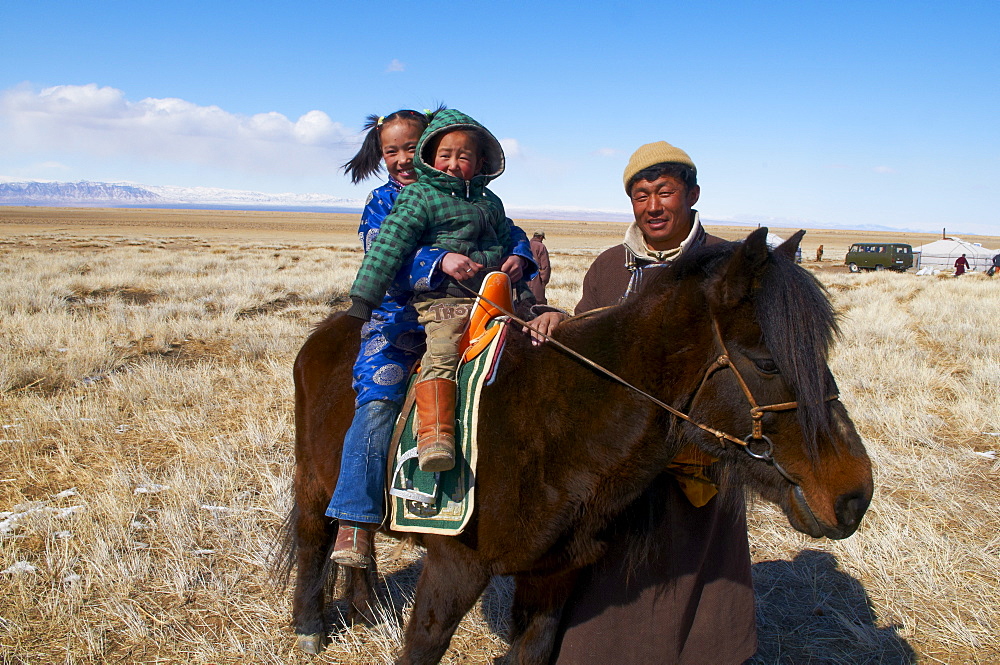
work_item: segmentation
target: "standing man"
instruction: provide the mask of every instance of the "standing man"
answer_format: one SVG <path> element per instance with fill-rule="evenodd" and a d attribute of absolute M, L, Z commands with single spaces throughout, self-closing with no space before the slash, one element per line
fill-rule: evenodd
<path fill-rule="evenodd" d="M 744 500 L 738 488 L 715 487 L 706 481 L 704 472 L 712 460 L 695 449 L 682 451 L 671 465 L 624 514 L 609 534 L 606 556 L 584 571 L 564 611 L 558 633 L 554 664 L 614 663 L 618 665 L 665 663 L 732 665 L 742 663 L 756 652 L 756 629 Z M 633 295 L 647 276 L 683 253 L 723 239 L 706 234 L 694 207 L 700 196 L 695 165 L 686 152 L 662 141 L 641 146 L 632 156 L 624 172 L 624 186 L 632 204 L 635 221 L 627 228 L 623 243 L 601 253 L 586 274 L 576 314 L 621 302 Z M 536 327 L 548 327 L 551 315 L 542 315 Z"/>
<path fill-rule="evenodd" d="M 964 274 L 969 268 L 969 264 L 965 254 L 964 253 L 954 262 L 955 272 L 955 277 L 960 276 Z"/>
<path fill-rule="evenodd" d="M 821 243 L 817 248 L 816 253 L 816 260 L 817 262 L 821 262 L 824 251 L 824 247 Z"/>
<path fill-rule="evenodd" d="M 551 272 L 548 251 L 544 244 L 545 234 L 544 230 L 538 230 L 533 235 L 530 241 L 530 246 L 538 271 L 536 277 L 529 281 L 528 285 L 538 304 L 547 304 L 547 300 L 545 294 L 545 288 L 549 281 Z"/>

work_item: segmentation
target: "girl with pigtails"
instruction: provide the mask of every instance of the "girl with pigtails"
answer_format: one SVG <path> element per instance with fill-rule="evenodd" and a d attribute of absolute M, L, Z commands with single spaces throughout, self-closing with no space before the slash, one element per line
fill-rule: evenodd
<path fill-rule="evenodd" d="M 326 514 L 338 521 L 338 531 L 331 559 L 337 564 L 366 568 L 372 556 L 374 532 L 384 520 L 384 486 L 386 478 L 386 460 L 393 428 L 403 402 L 410 370 L 424 352 L 424 333 L 411 302 L 415 293 L 426 291 L 441 278 L 441 261 L 449 252 L 436 246 L 420 246 L 399 269 L 380 304 L 362 328 L 360 352 L 353 369 L 353 385 L 357 394 L 353 421 L 345 436 L 338 482 Z M 364 127 L 367 133 L 358 153 L 343 167 L 355 185 L 380 171 L 384 162 L 389 181 L 371 192 L 363 212 L 358 232 L 364 251 L 368 252 L 403 188 L 418 181 L 413 159 L 418 141 L 434 116 L 446 107 L 442 106 L 433 111 L 400 110 L 386 116 L 369 116 Z M 528 239 L 521 229 L 511 224 L 511 234 L 516 244 L 511 254 L 522 258 L 527 273 L 535 270 Z"/>

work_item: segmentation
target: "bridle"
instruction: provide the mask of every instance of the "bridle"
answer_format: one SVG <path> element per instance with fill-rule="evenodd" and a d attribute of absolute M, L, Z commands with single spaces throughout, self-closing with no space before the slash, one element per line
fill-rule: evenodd
<path fill-rule="evenodd" d="M 798 401 L 776 403 L 762 406 L 758 405 L 746 381 L 733 361 L 721 334 L 717 319 L 713 316 L 711 320 L 714 342 L 723 351 L 706 370 L 698 387 L 691 399 L 691 405 L 695 402 L 698 395 L 710 377 L 718 370 L 728 368 L 732 370 L 737 382 L 750 405 L 751 433 L 742 439 L 695 421 L 688 416 L 667 407 L 675 415 L 716 436 L 723 447 L 727 441 L 737 444 L 751 457 L 771 465 L 790 483 L 795 486 L 799 485 L 773 457 L 774 445 L 770 438 L 763 434 L 763 418 L 765 413 L 792 410 L 799 408 Z M 762 441 L 765 445 L 763 452 L 755 452 L 750 444 Z M 833 394 L 824 401 L 833 401 L 839 399 L 839 395 Z"/>
<path fill-rule="evenodd" d="M 753 459 L 761 461 L 771 466 L 792 485 L 798 487 L 799 483 L 776 461 L 773 455 L 774 445 L 770 438 L 763 434 L 763 418 L 765 413 L 798 409 L 798 401 L 778 403 L 760 406 L 755 399 L 747 383 L 734 363 L 722 337 L 718 323 L 713 314 L 711 321 L 715 344 L 721 349 L 721 353 L 705 371 L 698 388 L 690 400 L 690 405 L 694 402 L 707 381 L 716 371 L 727 368 L 731 369 L 750 406 L 751 433 L 743 439 L 695 420 L 687 414 L 675 408 L 633 385 L 621 377 L 539 330 L 534 332 L 580 361 L 646 398 L 673 415 L 715 436 L 723 448 L 727 441 L 735 444 Z M 528 327 L 527 323 L 480 293 L 474 294 L 497 309 L 515 323 Z M 760 442 L 764 444 L 764 450 L 758 453 L 750 446 Z M 833 401 L 839 399 L 839 395 L 835 394 L 823 401 Z"/>

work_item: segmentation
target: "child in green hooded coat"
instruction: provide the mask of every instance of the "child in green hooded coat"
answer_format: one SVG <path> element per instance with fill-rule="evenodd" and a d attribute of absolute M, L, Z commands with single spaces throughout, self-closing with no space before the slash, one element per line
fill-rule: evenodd
<path fill-rule="evenodd" d="M 421 470 L 435 472 L 451 469 L 455 464 L 454 435 L 458 344 L 476 300 L 468 291 L 477 292 L 487 272 L 501 270 L 516 277 L 531 266 L 521 257 L 512 255 L 511 221 L 506 217 L 501 200 L 485 186 L 504 171 L 504 156 L 499 141 L 477 121 L 454 109 L 438 113 L 419 140 L 413 162 L 420 178 L 400 193 L 375 242 L 366 254 L 350 292 L 352 305 L 347 314 L 366 320 L 382 298 L 403 261 L 418 247 L 434 246 L 446 251 L 437 274 L 412 300 L 427 336 L 427 346 L 415 386 L 418 458 Z"/>

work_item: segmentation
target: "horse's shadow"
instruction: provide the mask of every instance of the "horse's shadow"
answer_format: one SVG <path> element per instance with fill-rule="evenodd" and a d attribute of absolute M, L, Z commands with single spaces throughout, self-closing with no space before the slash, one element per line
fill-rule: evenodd
<path fill-rule="evenodd" d="M 381 574 L 377 572 L 370 573 L 374 597 L 375 624 L 393 627 L 397 630 L 402 631 L 404 610 L 413 602 L 418 578 L 423 567 L 422 557 L 406 565 Z M 511 576 L 494 577 L 482 594 L 481 609 L 483 618 L 492 634 L 506 638 L 509 628 L 509 618 L 514 592 L 514 582 Z M 345 580 L 341 579 L 334 581 L 330 590 L 333 600 L 326 607 L 327 638 L 335 639 L 350 628 L 348 603 L 342 598 Z"/>
<path fill-rule="evenodd" d="M 917 662 L 916 653 L 898 633 L 899 625 L 879 626 L 868 595 L 860 582 L 839 569 L 836 558 L 830 553 L 808 549 L 802 551 L 791 561 L 782 560 L 761 562 L 753 565 L 758 645 L 757 653 L 745 665 L 795 665 L 808 662 L 814 665 L 851 664 L 908 665 Z M 418 560 L 374 580 L 380 623 L 401 626 L 404 609 L 412 600 L 423 561 Z M 493 634 L 506 638 L 514 585 L 511 577 L 496 577 L 483 593 L 481 610 L 483 618 Z M 332 637 L 347 628 L 347 605 L 341 601 L 328 606 Z"/>
<path fill-rule="evenodd" d="M 754 564 L 752 568 L 755 592 L 759 651 L 746 665 L 768 665 L 808 663 L 817 664 L 866 664 L 899 665 L 917 662 L 916 653 L 898 633 L 899 625 L 879 626 L 868 595 L 860 582 L 839 569 L 836 558 L 830 553 L 808 549 L 802 551 L 791 561 L 778 560 Z"/>
<path fill-rule="evenodd" d="M 413 602 L 417 581 L 423 566 L 422 558 L 383 574 L 379 570 L 359 572 L 342 570 L 338 576 L 350 574 L 365 574 L 370 576 L 373 597 L 372 610 L 374 614 L 373 621 L 363 620 L 367 623 L 394 627 L 400 631 L 403 624 L 403 614 L 406 607 Z M 334 581 L 329 590 L 334 600 L 327 604 L 325 618 L 328 628 L 327 637 L 333 639 L 350 629 L 351 624 L 348 618 L 350 611 L 349 604 L 344 597 L 346 580 L 340 579 Z"/>

